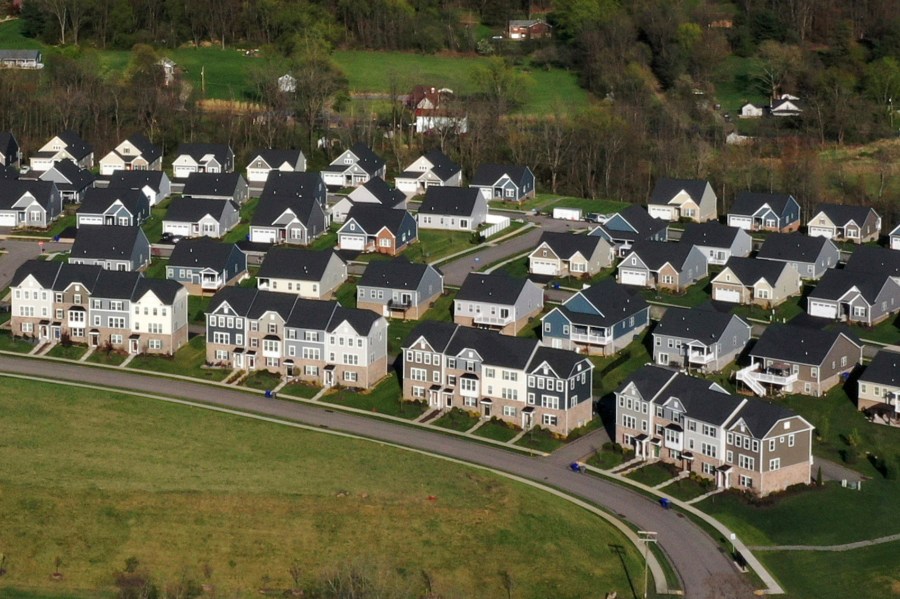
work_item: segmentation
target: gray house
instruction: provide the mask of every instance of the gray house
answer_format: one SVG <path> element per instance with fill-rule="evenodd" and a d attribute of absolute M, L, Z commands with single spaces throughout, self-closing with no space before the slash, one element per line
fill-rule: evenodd
<path fill-rule="evenodd" d="M 79 228 L 68 259 L 69 264 L 97 265 L 108 270 L 139 271 L 150 263 L 150 243 L 140 227 L 126 227 L 111 225 L 94 225 Z"/>
<path fill-rule="evenodd" d="M 250 223 L 250 241 L 257 243 L 285 243 L 301 245 L 307 245 L 327 231 L 328 218 L 321 204 L 313 198 L 269 195 L 264 191 Z"/>
<path fill-rule="evenodd" d="M 91 172 L 81 167 L 70 160 L 64 160 L 53 163 L 50 168 L 39 175 L 40 180 L 54 182 L 59 190 L 64 202 L 72 202 L 77 203 L 81 202 L 87 190 L 95 185 L 95 178 Z"/>
<path fill-rule="evenodd" d="M 403 257 L 387 261 L 370 262 L 357 286 L 357 307 L 374 311 L 379 315 L 414 320 L 420 318 L 443 292 L 443 274 L 436 268 L 428 264 L 411 263 Z"/>
<path fill-rule="evenodd" d="M 811 237 L 786 233 L 770 234 L 763 243 L 757 254 L 757 259 L 770 260 L 788 263 L 796 268 L 803 279 L 818 280 L 829 269 L 834 268 L 838 265 L 840 258 L 840 251 L 832 241 L 823 237 Z"/>
<path fill-rule="evenodd" d="M 59 217 L 62 211 L 62 199 L 59 191 L 55 183 L 43 181 L 31 181 L 0 178 L 0 227 L 17 228 L 46 228 Z"/>
<path fill-rule="evenodd" d="M 705 255 L 709 264 L 724 265 L 732 256 L 745 258 L 751 254 L 753 242 L 751 237 L 745 230 L 735 227 L 729 227 L 714 221 L 701 224 L 693 223 L 687 223 L 679 243 L 696 246 Z"/>
<path fill-rule="evenodd" d="M 454 322 L 468 326 L 498 330 L 502 334 L 515 335 L 533 318 L 539 314 L 543 308 L 543 288 L 529 280 L 511 277 L 500 270 L 491 274 L 471 273 L 467 276 L 454 300 Z"/>
<path fill-rule="evenodd" d="M 87 192 L 76 214 L 76 226 L 89 225 L 103 225 L 134 226 L 142 224 L 149 217 L 150 206 L 146 196 L 137 190 L 125 189 L 105 189 L 91 188 Z"/>
<path fill-rule="evenodd" d="M 347 187 L 360 185 L 375 177 L 384 178 L 386 173 L 386 165 L 383 159 L 379 156 L 368 146 L 362 143 L 357 143 L 333 160 L 322 172 L 322 177 L 326 185 L 337 187 Z"/>
<path fill-rule="evenodd" d="M 234 153 L 230 146 L 223 144 L 197 143 L 181 143 L 176 150 L 176 157 L 172 162 L 173 175 L 181 184 L 193 173 L 229 173 L 234 171 Z"/>
<path fill-rule="evenodd" d="M 651 217 L 643 208 L 637 205 L 631 205 L 612 216 L 603 224 L 592 230 L 588 235 L 603 237 L 615 247 L 618 255 L 623 256 L 628 253 L 634 242 L 642 240 L 667 241 L 668 237 L 668 221 Z"/>
<path fill-rule="evenodd" d="M 769 231 L 786 233 L 799 230 L 800 224 L 800 206 L 794 197 L 786 194 L 777 194 L 740 192 L 736 196 L 727 217 L 727 225 L 751 231 Z"/>
<path fill-rule="evenodd" d="M 878 241 L 881 231 L 881 218 L 872 208 L 856 205 L 822 204 L 814 212 L 807 225 L 807 232 L 809 236 L 819 236 L 840 241 L 850 241 L 858 244 L 873 241 Z"/>
<path fill-rule="evenodd" d="M 139 190 L 148 198 L 150 205 L 154 206 L 171 196 L 171 183 L 165 171 L 131 171 L 117 170 L 109 177 L 108 188 L 122 188 Z"/>
<path fill-rule="evenodd" d="M 249 198 L 249 187 L 242 175 L 237 173 L 204 173 L 198 172 L 189 174 L 183 188 L 183 195 L 198 199 L 213 199 L 225 201 L 230 200 L 239 206 Z"/>
<path fill-rule="evenodd" d="M 735 315 L 719 312 L 708 306 L 696 308 L 669 308 L 661 320 L 653 330 L 653 358 L 655 363 L 689 369 L 693 368 L 705 372 L 717 372 L 736 359 L 749 342 L 751 334 L 751 326 Z"/>
<path fill-rule="evenodd" d="M 234 243 L 222 243 L 206 237 L 192 239 L 183 239 L 176 244 L 166 267 L 166 278 L 181 283 L 193 296 L 205 293 L 213 293 L 226 286 L 236 282 L 247 273 L 247 258 L 245 253 Z"/>
<path fill-rule="evenodd" d="M 751 304 L 771 308 L 779 305 L 791 296 L 800 295 L 802 288 L 802 279 L 794 266 L 784 262 L 746 258 L 732 257 L 726 264 L 723 270 L 711 280 L 712 300 L 747 305 Z"/>
<path fill-rule="evenodd" d="M 900 424 L 900 353 L 881 349 L 859 377 L 857 403 L 858 410 L 866 412 L 871 418 L 880 418 L 881 422 L 892 424 Z"/>
<path fill-rule="evenodd" d="M 677 292 L 683 292 L 691 285 L 707 276 L 708 268 L 706 257 L 698 248 L 688 244 L 651 241 L 636 241 L 630 251 L 620 263 L 618 269 L 618 280 L 621 284 L 638 286 L 653 289 L 665 289 Z"/>
<path fill-rule="evenodd" d="M 487 202 L 477 189 L 471 188 L 447 187 L 429 187 L 418 212 L 417 219 L 419 227 L 423 229 L 435 229 L 465 231 L 477 231 L 481 224 L 485 222 L 488 212 Z"/>
<path fill-rule="evenodd" d="M 337 232 L 338 240 L 338 247 L 342 250 L 385 254 L 393 256 L 403 251 L 409 245 L 416 242 L 418 238 L 418 227 L 416 221 L 410 213 L 405 210 L 390 208 L 380 204 L 356 204 L 349 210 L 344 223 Z"/>
<path fill-rule="evenodd" d="M 559 232 L 543 232 L 536 248 L 529 255 L 529 274 L 560 277 L 571 276 L 592 276 L 597 274 L 603 269 L 611 266 L 615 258 L 613 246 L 605 239 L 601 237 Z"/>
<path fill-rule="evenodd" d="M 333 250 L 324 250 L 318 251 L 298 248 L 278 247 L 268 250 L 257 274 L 257 285 L 260 290 L 293 294 L 310 299 L 331 299 L 336 291 L 347 279 L 347 265 Z"/>
<path fill-rule="evenodd" d="M 503 164 L 484 164 L 479 166 L 471 180 L 470 187 L 478 190 L 485 201 L 496 200 L 515 202 L 521 202 L 535 196 L 536 190 L 534 173 L 526 166 Z"/>
<path fill-rule="evenodd" d="M 828 270 L 808 297 L 808 313 L 813 316 L 872 326 L 888 318 L 900 310 L 900 284 L 886 272 L 860 272 L 844 270 Z"/>
<path fill-rule="evenodd" d="M 163 219 L 162 226 L 163 233 L 179 238 L 204 236 L 218 238 L 223 236 L 240 222 L 239 208 L 232 202 L 212 199 L 200 199 L 189 197 L 180 197 L 172 200 Z"/>

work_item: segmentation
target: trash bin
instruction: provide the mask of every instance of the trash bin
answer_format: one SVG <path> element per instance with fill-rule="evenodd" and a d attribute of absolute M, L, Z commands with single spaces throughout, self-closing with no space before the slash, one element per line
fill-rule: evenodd
<path fill-rule="evenodd" d="M 580 472 L 580 465 L 576 462 L 574 462 L 569 465 L 570 469 L 574 472 Z"/>
<path fill-rule="evenodd" d="M 553 283 L 552 287 L 556 290 L 559 290 L 561 286 L 560 283 Z"/>
<path fill-rule="evenodd" d="M 58 242 L 60 241 L 60 237 L 61 236 L 57 235 L 53 237 L 54 242 Z"/>
<path fill-rule="evenodd" d="M 659 501 L 663 509 L 669 509 L 670 507 L 670 500 L 667 498 L 661 498 Z"/>
<path fill-rule="evenodd" d="M 265 393 L 265 397 L 268 398 L 273 398 L 274 396 L 274 394 L 272 390 L 266 390 Z"/>

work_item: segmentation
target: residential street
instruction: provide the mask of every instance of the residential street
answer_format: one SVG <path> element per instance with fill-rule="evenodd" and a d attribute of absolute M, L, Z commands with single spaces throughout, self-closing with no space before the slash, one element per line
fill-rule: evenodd
<path fill-rule="evenodd" d="M 41 248 L 37 241 L 7 239 L 0 242 L 0 247 L 7 252 L 0 260 L 0 289 L 4 289 L 9 285 L 16 270 L 27 260 L 38 257 L 41 253 Z M 71 249 L 71 244 L 44 241 L 44 249 L 47 253 Z"/>
<path fill-rule="evenodd" d="M 701 599 L 751 597 L 750 579 L 739 574 L 729 559 L 707 534 L 675 511 L 664 510 L 655 502 L 637 493 L 594 476 L 573 473 L 557 460 L 535 458 L 445 435 L 380 420 L 288 401 L 267 399 L 258 394 L 111 369 L 94 368 L 55 362 L 50 370 L 46 361 L 4 356 L 0 357 L 0 371 L 35 376 L 46 376 L 51 370 L 54 379 L 115 388 L 123 388 L 184 399 L 267 415 L 320 427 L 345 431 L 371 438 L 416 448 L 504 471 L 547 484 L 606 508 L 644 530 L 658 532 L 659 543 L 682 578 L 686 597 Z M 600 440 L 592 437 L 579 451 Z"/>

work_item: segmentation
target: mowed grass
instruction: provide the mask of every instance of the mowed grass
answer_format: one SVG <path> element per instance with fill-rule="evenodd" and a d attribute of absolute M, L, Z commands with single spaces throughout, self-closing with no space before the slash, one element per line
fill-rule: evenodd
<path fill-rule="evenodd" d="M 589 213 L 610 214 L 618 212 L 628 206 L 626 202 L 604 199 L 578 198 L 549 193 L 537 193 L 534 198 L 527 200 L 520 205 L 512 202 L 506 202 L 499 200 L 494 200 L 489 203 L 492 208 L 529 211 L 536 209 L 543 211 L 552 211 L 553 207 L 581 209 L 585 216 Z"/>
<path fill-rule="evenodd" d="M 185 376 L 212 381 L 222 381 L 231 371 L 217 368 L 205 368 L 206 356 L 205 339 L 201 336 L 196 336 L 175 352 L 174 356 L 150 355 L 138 355 L 128 364 L 128 368 L 132 368 Z"/>
<path fill-rule="evenodd" d="M 125 560 L 133 556 L 160 586 L 186 579 L 215 586 L 217 596 L 254 596 L 262 586 L 285 589 L 290 586 L 289 567 L 296 559 L 305 584 L 340 564 L 361 562 L 411 588 L 410 597 L 423 595 L 421 571 L 433 576 L 435 591 L 445 596 L 507 597 L 498 573 L 506 570 L 516 585 L 516 597 L 587 597 L 600 588 L 628 596 L 629 582 L 642 572 L 638 552 L 607 524 L 560 499 L 479 470 L 393 448 L 114 393 L 9 378 L 1 396 L 0 461 L 17 466 L 0 471 L 0 508 L 6 516 L 0 531 L 0 549 L 7 556 L 6 573 L 0 581 L 0 596 L 81 597 L 113 594 L 113 574 L 123 569 Z M 61 561 L 61 581 L 50 580 L 57 556 Z M 624 564 L 610 546 L 624 546 Z M 542 568 L 534 568 L 534 555 L 541 555 Z"/>

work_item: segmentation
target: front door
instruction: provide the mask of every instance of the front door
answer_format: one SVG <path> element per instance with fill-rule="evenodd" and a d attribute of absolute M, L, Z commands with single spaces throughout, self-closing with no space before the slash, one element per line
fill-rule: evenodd
<path fill-rule="evenodd" d="M 90 335 L 90 346 L 93 347 L 98 347 L 99 345 L 99 333 L 97 332 L 91 332 Z"/>
<path fill-rule="evenodd" d="M 294 377 L 294 365 L 292 364 L 286 364 L 286 376 L 290 378 Z"/>
<path fill-rule="evenodd" d="M 324 387 L 330 387 L 334 385 L 334 371 L 330 369 L 326 369 L 324 372 Z"/>
<path fill-rule="evenodd" d="M 483 404 L 483 409 L 484 417 L 486 418 L 490 418 L 491 416 L 491 410 L 492 406 L 489 404 Z"/>
<path fill-rule="evenodd" d="M 42 340 L 49 339 L 49 327 L 46 325 L 40 325 L 39 330 L 39 338 Z"/>
<path fill-rule="evenodd" d="M 133 354 L 137 354 L 139 351 L 139 339 L 130 339 L 129 342 L 129 353 Z"/>
<path fill-rule="evenodd" d="M 716 482 L 717 488 L 730 488 L 730 471 L 726 471 L 716 470 Z"/>
<path fill-rule="evenodd" d="M 529 430 L 533 425 L 533 414 L 529 412 L 522 413 L 522 426 L 524 430 Z"/>
<path fill-rule="evenodd" d="M 250 370 L 255 370 L 256 356 L 252 355 L 248 355 L 246 360 L 247 364 L 247 369 Z"/>
<path fill-rule="evenodd" d="M 244 361 L 244 353 L 235 353 L 233 356 L 233 363 L 235 369 L 243 369 Z"/>

